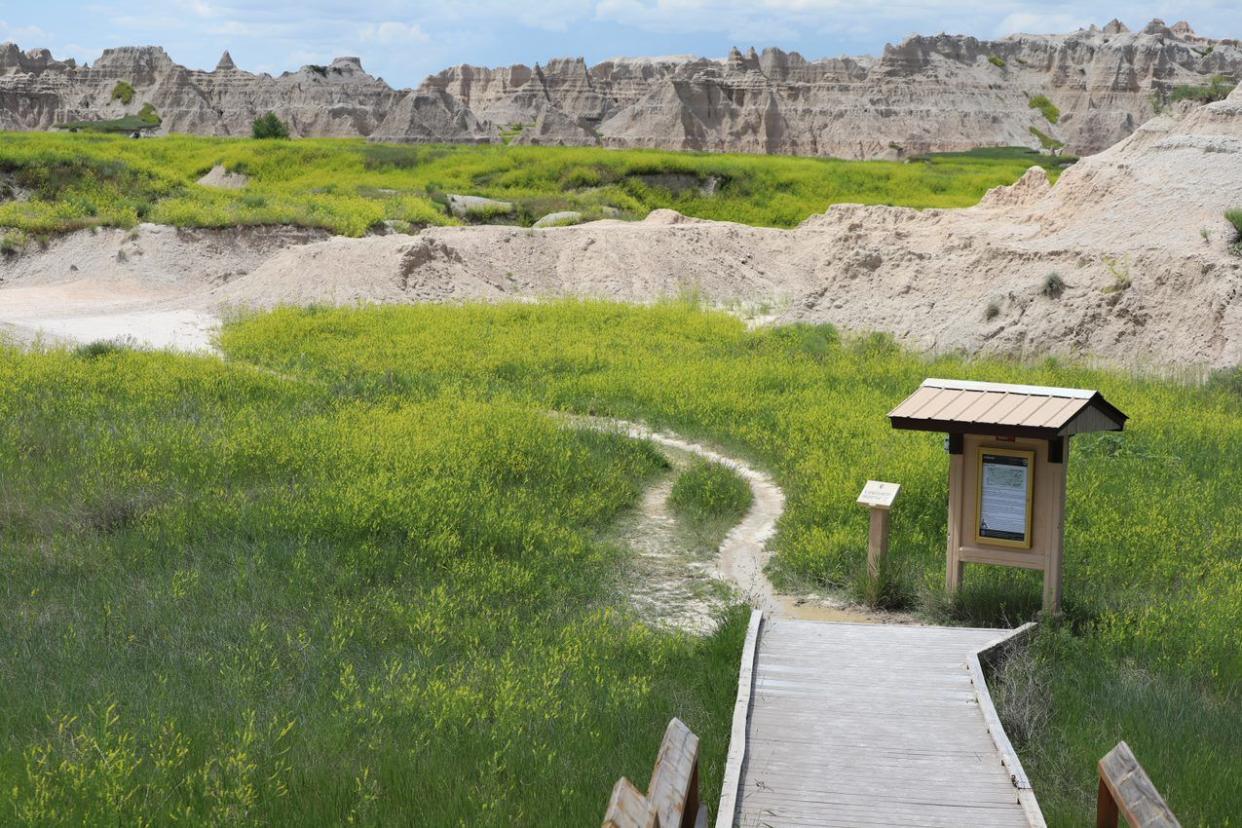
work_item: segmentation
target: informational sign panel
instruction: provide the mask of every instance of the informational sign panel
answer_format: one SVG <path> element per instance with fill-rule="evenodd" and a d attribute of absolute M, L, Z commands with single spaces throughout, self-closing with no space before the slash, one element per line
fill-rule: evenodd
<path fill-rule="evenodd" d="M 899 484 L 880 481 L 868 480 L 857 501 L 858 503 L 873 508 L 890 509 L 901 488 Z"/>
<path fill-rule="evenodd" d="M 979 477 L 977 542 L 989 544 L 1025 548 L 1031 548 L 1031 514 L 1033 487 L 1034 452 L 1028 451 L 992 448 L 980 448 L 979 453 Z"/>

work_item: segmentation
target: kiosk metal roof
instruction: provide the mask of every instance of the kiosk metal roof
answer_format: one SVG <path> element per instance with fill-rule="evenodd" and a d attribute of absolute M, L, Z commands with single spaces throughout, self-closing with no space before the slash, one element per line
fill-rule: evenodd
<path fill-rule="evenodd" d="M 1095 390 L 1050 387 L 929 378 L 909 397 L 889 413 L 893 428 L 954 433 L 973 433 L 1051 439 L 1080 433 L 1123 430 L 1127 417 Z"/>

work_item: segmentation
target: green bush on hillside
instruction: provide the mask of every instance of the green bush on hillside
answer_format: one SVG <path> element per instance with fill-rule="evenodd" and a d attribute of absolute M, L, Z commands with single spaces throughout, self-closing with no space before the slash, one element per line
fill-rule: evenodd
<path fill-rule="evenodd" d="M 1046 133 L 1036 127 L 1032 126 L 1029 131 L 1039 142 L 1042 148 L 1054 154 L 1064 148 L 1065 144 L 1061 141 Z"/>
<path fill-rule="evenodd" d="M 1046 95 L 1040 94 L 1030 98 L 1028 102 L 1028 106 L 1033 109 L 1038 109 L 1046 120 L 1050 123 L 1054 125 L 1058 123 L 1061 114 L 1059 109 Z"/>
<path fill-rule="evenodd" d="M 1233 226 L 1241 239 L 1242 237 L 1242 208 L 1226 211 L 1226 218 Z"/>
<path fill-rule="evenodd" d="M 999 68 L 1005 68 L 1007 64 L 1004 58 L 994 54 L 990 54 L 988 58 L 989 63 Z"/>
<path fill-rule="evenodd" d="M 125 81 L 119 81 L 114 87 L 111 94 L 111 100 L 120 100 L 123 104 L 127 105 L 131 103 L 135 95 L 135 91 L 132 85 Z"/>
<path fill-rule="evenodd" d="M 256 139 L 285 139 L 289 137 L 288 127 L 271 111 L 254 120 L 252 127 L 252 137 Z"/>
<path fill-rule="evenodd" d="M 150 102 L 144 104 L 137 116 L 139 120 L 146 124 L 153 126 L 158 126 L 162 121 L 156 110 Z"/>
<path fill-rule="evenodd" d="M 1181 85 L 1174 87 L 1169 96 L 1171 101 L 1192 101 L 1200 103 L 1210 103 L 1222 100 L 1228 97 L 1238 83 L 1225 75 L 1218 74 L 1211 77 L 1207 83 L 1199 85 Z"/>

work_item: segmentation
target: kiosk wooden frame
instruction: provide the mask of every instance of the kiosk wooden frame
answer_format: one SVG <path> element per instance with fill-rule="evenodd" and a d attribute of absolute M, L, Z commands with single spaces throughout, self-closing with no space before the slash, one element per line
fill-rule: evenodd
<path fill-rule="evenodd" d="M 1093 390 L 1017 385 L 927 378 L 918 390 L 889 413 L 893 428 L 948 433 L 947 448 L 950 455 L 946 588 L 953 593 L 960 587 L 965 563 L 980 563 L 1036 569 L 1044 573 L 1043 608 L 1052 614 L 1060 610 L 1069 441 L 1074 434 L 1123 430 L 1128 417 Z M 980 519 L 983 501 L 983 454 L 1030 456 L 1031 460 L 1025 480 L 1028 502 L 1023 541 L 980 536 Z"/>

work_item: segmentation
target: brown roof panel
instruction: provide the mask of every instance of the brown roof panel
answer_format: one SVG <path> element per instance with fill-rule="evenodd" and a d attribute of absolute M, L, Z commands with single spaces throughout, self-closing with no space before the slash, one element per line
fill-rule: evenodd
<path fill-rule="evenodd" d="M 1003 431 L 1010 434 L 1052 438 L 1087 431 L 1122 430 L 1127 417 L 1093 390 L 1031 386 L 928 378 L 914 393 L 890 412 L 894 427 L 962 433 Z"/>
<path fill-rule="evenodd" d="M 1036 420 L 1038 411 L 1046 406 L 1051 402 L 1060 400 L 1063 398 L 1048 398 L 1036 396 L 1029 396 L 1023 395 L 1020 403 L 1007 413 L 1002 415 L 993 412 L 998 423 L 1011 425 L 1028 424 L 1034 424 Z"/>

